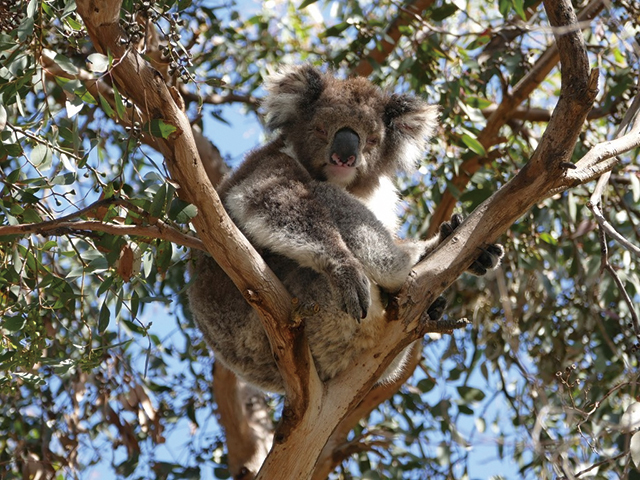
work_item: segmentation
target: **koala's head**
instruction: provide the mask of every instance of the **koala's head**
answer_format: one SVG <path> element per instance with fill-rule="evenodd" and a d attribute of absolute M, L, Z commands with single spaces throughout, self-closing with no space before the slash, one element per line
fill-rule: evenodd
<path fill-rule="evenodd" d="M 428 140 L 437 124 L 438 108 L 412 96 L 386 93 L 363 78 L 337 79 L 308 65 L 288 68 L 267 80 L 268 95 L 264 103 L 269 128 L 280 131 L 288 147 L 315 179 L 331 182 L 353 191 L 366 191 L 383 175 L 390 175 L 399 170 L 407 170 L 413 167 L 425 149 Z"/>

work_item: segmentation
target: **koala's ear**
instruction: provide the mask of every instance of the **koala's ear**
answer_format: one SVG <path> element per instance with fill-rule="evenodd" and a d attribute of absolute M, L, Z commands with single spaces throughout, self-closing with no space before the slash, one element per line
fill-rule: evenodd
<path fill-rule="evenodd" d="M 325 87 L 326 82 L 323 74 L 312 66 L 292 66 L 283 68 L 279 73 L 272 75 L 266 80 L 265 85 L 268 94 L 263 104 L 267 119 L 267 127 L 273 130 L 281 128 L 288 124 L 299 122 L 298 116 L 302 113 L 307 112 L 319 98 Z"/>
<path fill-rule="evenodd" d="M 394 94 L 389 97 L 384 110 L 384 121 L 390 134 L 394 138 L 396 146 L 400 147 L 398 153 L 398 160 L 402 168 L 410 169 L 420 157 L 426 148 L 428 140 L 433 134 L 438 124 L 439 110 L 438 105 L 430 105 L 418 98 L 404 94 Z"/>

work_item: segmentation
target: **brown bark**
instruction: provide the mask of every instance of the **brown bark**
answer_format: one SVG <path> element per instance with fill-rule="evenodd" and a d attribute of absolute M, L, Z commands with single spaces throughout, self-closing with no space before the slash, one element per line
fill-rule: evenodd
<path fill-rule="evenodd" d="M 229 461 L 229 471 L 234 479 L 241 480 L 254 478 L 261 466 L 271 447 L 273 440 L 273 427 L 263 393 L 238 379 L 234 373 L 218 362 L 214 369 L 214 383 L 213 388 L 218 408 L 220 422 L 224 429 Z"/>

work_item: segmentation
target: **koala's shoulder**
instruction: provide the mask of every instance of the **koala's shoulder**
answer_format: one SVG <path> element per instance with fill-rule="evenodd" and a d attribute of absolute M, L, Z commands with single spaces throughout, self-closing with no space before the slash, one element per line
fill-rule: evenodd
<path fill-rule="evenodd" d="M 285 144 L 280 137 L 249 152 L 242 163 L 232 172 L 224 178 L 218 190 L 219 195 L 224 198 L 232 187 L 245 183 L 266 182 L 269 178 L 280 179 L 286 178 L 291 181 L 298 181 L 306 184 L 311 181 L 310 175 L 292 156 L 287 153 Z"/>

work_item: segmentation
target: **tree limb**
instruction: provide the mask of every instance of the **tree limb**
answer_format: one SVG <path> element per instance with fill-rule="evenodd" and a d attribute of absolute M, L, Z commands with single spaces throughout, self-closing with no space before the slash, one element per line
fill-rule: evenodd
<path fill-rule="evenodd" d="M 198 214 L 192 221 L 203 243 L 257 312 L 268 335 L 273 352 L 277 352 L 276 361 L 286 386 L 287 400 L 299 412 L 308 402 L 310 389 L 321 389 L 302 330 L 289 322 L 292 310 L 291 299 L 279 280 L 227 215 L 200 161 L 191 126 L 182 108 L 183 103 L 176 90 L 168 88 L 162 75 L 154 69 L 133 49 L 126 50 L 120 42 L 124 34 L 119 27 L 120 1 L 96 0 L 78 0 L 77 9 L 84 22 L 96 50 L 102 53 L 110 52 L 116 60 L 112 73 L 115 82 L 149 119 L 160 119 L 178 128 L 168 139 L 158 139 L 158 145 L 173 179 L 180 185 L 180 195 L 198 208 Z"/>
<path fill-rule="evenodd" d="M 217 411 L 221 424 L 225 431 L 225 437 L 228 450 L 229 467 L 232 477 L 236 480 L 247 480 L 253 478 L 260 468 L 271 447 L 273 439 L 273 428 L 263 393 L 240 380 L 219 361 L 214 366 L 214 378 L 213 389 L 217 404 Z"/>
<path fill-rule="evenodd" d="M 179 245 L 206 251 L 204 244 L 197 238 L 186 235 L 164 224 L 151 226 L 117 224 L 98 221 L 64 221 L 55 220 L 34 224 L 24 224 L 5 226 L 0 226 L 0 236 L 37 234 L 45 236 L 50 235 L 85 234 L 89 231 L 103 232 L 115 235 L 128 235 L 166 240 Z"/>
<path fill-rule="evenodd" d="M 511 181 L 474 211 L 446 242 L 417 266 L 398 296 L 390 301 L 386 318 L 379 319 L 382 334 L 379 342 L 368 352 L 356 360 L 352 368 L 323 385 L 315 373 L 301 329 L 288 323 L 291 306 L 288 295 L 251 246 L 227 217 L 199 162 L 188 122 L 177 101 L 159 76 L 134 51 L 121 58 L 124 52 L 116 45 L 120 34 L 117 24 L 119 5 L 108 15 L 104 14 L 114 6 L 104 0 L 78 0 L 78 7 L 98 51 L 110 50 L 119 60 L 113 74 L 121 89 L 152 118 L 160 118 L 178 128 L 178 132 L 162 143 L 161 148 L 173 177 L 178 181 L 186 198 L 197 206 L 200 212 L 193 222 L 207 248 L 260 314 L 287 389 L 287 397 L 281 423 L 274 438 L 274 445 L 258 476 L 263 479 L 278 478 L 285 471 L 290 478 L 303 479 L 310 477 L 324 446 L 341 421 L 360 404 L 377 379 L 400 351 L 431 328 L 441 329 L 424 321 L 422 314 L 435 298 L 463 272 L 486 244 L 492 241 L 533 205 L 549 195 L 552 190 L 565 182 L 565 165 L 571 157 L 575 141 L 594 99 L 596 74 L 589 75 L 586 53 L 580 31 L 576 29 L 576 19 L 569 0 L 549 0 L 544 4 L 553 27 L 567 27 L 568 33 L 558 38 L 562 69 L 561 95 L 547 130 L 531 160 Z"/>
<path fill-rule="evenodd" d="M 484 128 L 478 135 L 477 139 L 487 151 L 497 140 L 500 129 L 512 118 L 518 106 L 528 98 L 531 94 L 543 81 L 560 60 L 557 44 L 553 44 L 540 56 L 531 69 L 514 87 L 512 91 L 504 96 L 501 102 L 490 115 Z M 444 193 L 440 202 L 434 211 L 426 234 L 427 238 L 435 234 L 441 223 L 449 219 L 457 202 L 455 197 L 448 188 Z M 452 178 L 451 183 L 458 191 L 464 191 L 473 174 L 479 170 L 485 163 L 485 159 L 476 155 L 460 164 L 459 173 Z M 604 7 L 604 0 L 591 0 L 589 4 L 583 8 L 577 20 L 581 22 L 594 18 Z"/>
<path fill-rule="evenodd" d="M 416 15 L 419 16 L 422 12 L 433 4 L 435 0 L 414 0 L 409 2 L 389 26 L 385 33 L 384 38 L 377 44 L 374 49 L 368 53 L 352 71 L 352 75 L 365 76 L 370 75 L 374 69 L 374 65 L 378 65 L 384 62 L 385 58 L 396 48 L 398 40 L 402 37 L 401 29 L 412 22 Z M 393 40 L 391 42 L 387 39 Z"/>

